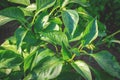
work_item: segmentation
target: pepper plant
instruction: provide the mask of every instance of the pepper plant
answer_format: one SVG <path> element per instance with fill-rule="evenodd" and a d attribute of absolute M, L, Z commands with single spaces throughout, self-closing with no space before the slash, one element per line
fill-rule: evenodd
<path fill-rule="evenodd" d="M 2 10 L 0 10 L 0 25 L 4 25 L 6 23 L 12 21 L 17 21 L 21 24 L 15 32 L 13 36 L 9 38 L 1 45 L 0 50 L 0 79 L 5 80 L 84 80 L 82 79 L 89 80 L 93 80 L 92 75 L 94 75 L 94 79 L 97 80 L 105 80 L 107 79 L 102 77 L 101 73 L 92 66 L 85 62 L 85 61 L 78 58 L 76 57 L 87 56 L 88 56 L 89 60 L 92 58 L 97 62 L 102 69 L 110 75 L 119 79 L 120 79 L 120 66 L 119 64 L 113 55 L 108 51 L 104 50 L 99 52 L 95 51 L 95 47 L 98 42 L 96 39 L 97 37 L 99 38 L 104 37 L 105 33 L 105 27 L 101 22 L 97 20 L 97 17 L 95 18 L 91 16 L 90 15 L 84 8 L 85 7 L 90 7 L 88 0 L 40 0 L 32 1 L 35 3 L 30 3 L 30 0 L 9 0 L 7 1 L 15 3 L 17 4 L 21 4 L 17 7 L 9 7 Z M 108 76 L 109 80 L 113 79 Z"/>

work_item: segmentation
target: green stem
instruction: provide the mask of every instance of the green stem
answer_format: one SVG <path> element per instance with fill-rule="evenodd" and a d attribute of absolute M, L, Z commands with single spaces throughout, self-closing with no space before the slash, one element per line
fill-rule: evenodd
<path fill-rule="evenodd" d="M 102 41 L 106 41 L 105 40 L 110 38 L 114 36 L 119 33 L 120 33 L 120 30 L 117 31 L 103 39 Z"/>
<path fill-rule="evenodd" d="M 81 50 L 79 51 L 85 54 L 85 55 L 89 55 L 85 50 Z"/>

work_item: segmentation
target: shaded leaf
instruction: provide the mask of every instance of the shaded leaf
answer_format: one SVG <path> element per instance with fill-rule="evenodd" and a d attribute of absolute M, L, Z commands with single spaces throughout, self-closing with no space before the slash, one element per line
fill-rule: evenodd
<path fill-rule="evenodd" d="M 16 66 L 18 66 L 23 62 L 23 58 L 21 57 L 22 56 L 12 51 L 8 50 L 0 50 L 0 68 L 12 68 Z"/>
<path fill-rule="evenodd" d="M 105 79 L 111 80 L 115 80 L 115 79 L 105 72 L 104 71 L 93 68 L 91 68 L 93 72 L 93 73 L 95 76 L 95 80 L 107 80 Z"/>
<path fill-rule="evenodd" d="M 99 52 L 95 54 L 91 54 L 91 55 L 97 62 L 100 66 L 102 68 L 108 73 L 111 75 L 120 79 L 120 75 L 119 77 L 120 73 L 120 65 L 119 64 L 115 58 L 112 54 L 109 53 L 111 52 L 106 51 L 102 51 L 100 52 Z"/>

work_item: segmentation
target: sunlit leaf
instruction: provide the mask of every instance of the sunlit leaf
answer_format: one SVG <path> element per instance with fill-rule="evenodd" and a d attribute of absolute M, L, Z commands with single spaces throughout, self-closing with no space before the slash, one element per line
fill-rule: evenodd
<path fill-rule="evenodd" d="M 47 23 L 49 19 L 49 15 L 45 14 L 47 13 L 43 13 L 39 15 L 38 16 L 35 21 L 34 26 L 35 33 L 36 31 L 37 33 L 43 30 L 47 25 Z"/>
<path fill-rule="evenodd" d="M 58 59 L 55 57 L 51 57 L 47 55 L 46 57 L 45 57 L 44 53 L 41 54 L 44 55 L 44 56 L 41 56 L 36 57 L 37 59 L 36 58 L 37 64 L 36 65 L 31 72 L 31 73 L 26 76 L 24 80 L 33 79 L 42 79 L 40 80 L 51 79 L 56 78 L 60 73 L 62 69 L 63 61 L 59 59 Z M 39 58 L 40 57 L 40 60 Z"/>
<path fill-rule="evenodd" d="M 44 31 L 59 31 L 60 29 L 59 25 L 58 25 L 54 23 L 50 23 Z"/>
<path fill-rule="evenodd" d="M 69 35 L 73 37 L 75 30 L 76 30 L 79 19 L 79 17 L 78 13 L 74 10 L 66 10 L 62 12 L 62 19 L 65 26 L 65 29 L 68 34 L 71 34 Z"/>
<path fill-rule="evenodd" d="M 71 64 L 74 69 L 83 77 L 87 80 L 92 80 L 91 72 L 87 64 L 84 62 L 80 60 L 76 61 L 71 63 Z"/>
<path fill-rule="evenodd" d="M 65 33 L 57 31 L 53 31 L 51 32 L 45 32 L 41 33 L 41 39 L 45 41 L 47 41 L 56 45 L 57 44 L 58 45 L 62 45 L 63 42 L 67 47 L 68 45 L 68 40 L 66 35 L 65 34 Z"/>
<path fill-rule="evenodd" d="M 19 4 L 28 5 L 30 4 L 30 0 L 9 0 L 7 1 L 11 2 Z"/>
<path fill-rule="evenodd" d="M 97 20 L 95 19 L 93 19 L 86 27 L 85 31 L 83 33 L 81 41 L 83 47 L 84 46 L 85 46 L 90 43 L 97 38 L 98 34 L 98 29 Z"/>
<path fill-rule="evenodd" d="M 55 4 L 56 0 L 36 0 L 37 6 L 37 10 L 38 12 L 43 10 L 49 8 Z"/>
<path fill-rule="evenodd" d="M 46 50 L 42 49 L 41 48 L 40 50 L 33 52 L 28 56 L 25 58 L 24 63 L 24 70 L 26 71 L 28 69 L 32 70 L 32 68 L 34 68 L 39 62 L 39 61 L 48 56 L 53 56 L 54 54 L 51 50 L 47 49 Z M 38 55 L 38 53 L 39 53 L 39 54 Z"/>
<path fill-rule="evenodd" d="M 26 22 L 25 18 L 24 17 L 24 13 L 18 8 L 14 7 L 10 7 L 5 9 L 4 9 L 0 11 L 0 25 L 3 25 L 8 22 L 13 20 L 17 20 L 21 22 Z"/>
<path fill-rule="evenodd" d="M 69 0 L 69 3 L 76 3 L 81 5 L 85 7 L 88 7 L 89 5 L 89 0 Z"/>

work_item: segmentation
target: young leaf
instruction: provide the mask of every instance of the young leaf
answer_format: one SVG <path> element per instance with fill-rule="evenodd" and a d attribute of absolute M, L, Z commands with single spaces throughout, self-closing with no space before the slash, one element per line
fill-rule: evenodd
<path fill-rule="evenodd" d="M 30 0 L 9 0 L 7 1 L 11 2 L 19 4 L 28 5 L 30 4 Z"/>
<path fill-rule="evenodd" d="M 25 22 L 26 21 L 24 17 L 24 13 L 18 8 L 14 7 L 11 7 L 4 9 L 0 11 L 0 20 L 2 20 L 2 22 L 5 21 L 4 24 L 10 21 L 15 20 L 17 20 L 21 22 Z M 0 22 L 1 24 L 0 25 L 3 25 L 3 23 Z"/>
<path fill-rule="evenodd" d="M 79 16 L 77 12 L 74 10 L 66 10 L 62 12 L 62 16 L 63 22 L 65 26 L 65 29 L 69 35 L 71 35 L 72 38 L 73 36 L 75 31 L 79 20 Z"/>
<path fill-rule="evenodd" d="M 0 50 L 0 68 L 12 68 L 16 66 L 18 66 L 23 62 L 23 58 L 21 57 L 22 56 L 12 51 L 8 50 Z"/>
<path fill-rule="evenodd" d="M 37 10 L 38 12 L 46 9 L 51 7 L 55 4 L 56 0 L 36 0 L 37 6 Z"/>
<path fill-rule="evenodd" d="M 85 31 L 83 33 L 81 41 L 83 47 L 84 46 L 85 46 L 90 43 L 97 38 L 98 34 L 98 29 L 97 20 L 95 19 L 93 19 L 86 27 Z"/>
<path fill-rule="evenodd" d="M 52 32 L 42 32 L 41 35 L 41 39 L 45 41 L 47 41 L 56 45 L 57 44 L 58 45 L 62 45 L 63 42 L 65 45 L 66 46 L 68 46 L 68 40 L 66 34 L 62 32 L 54 31 Z"/>
<path fill-rule="evenodd" d="M 118 62 L 117 62 L 115 58 L 110 52 L 106 51 L 103 51 L 99 52 L 95 54 L 91 54 L 91 55 L 97 62 L 101 67 L 102 68 L 108 73 L 111 75 L 120 79 L 120 75 L 119 77 L 120 73 L 120 66 Z"/>
<path fill-rule="evenodd" d="M 71 64 L 74 69 L 83 77 L 86 79 L 84 80 L 92 80 L 91 72 L 87 64 L 84 62 L 80 60 L 76 61 L 71 63 Z"/>

